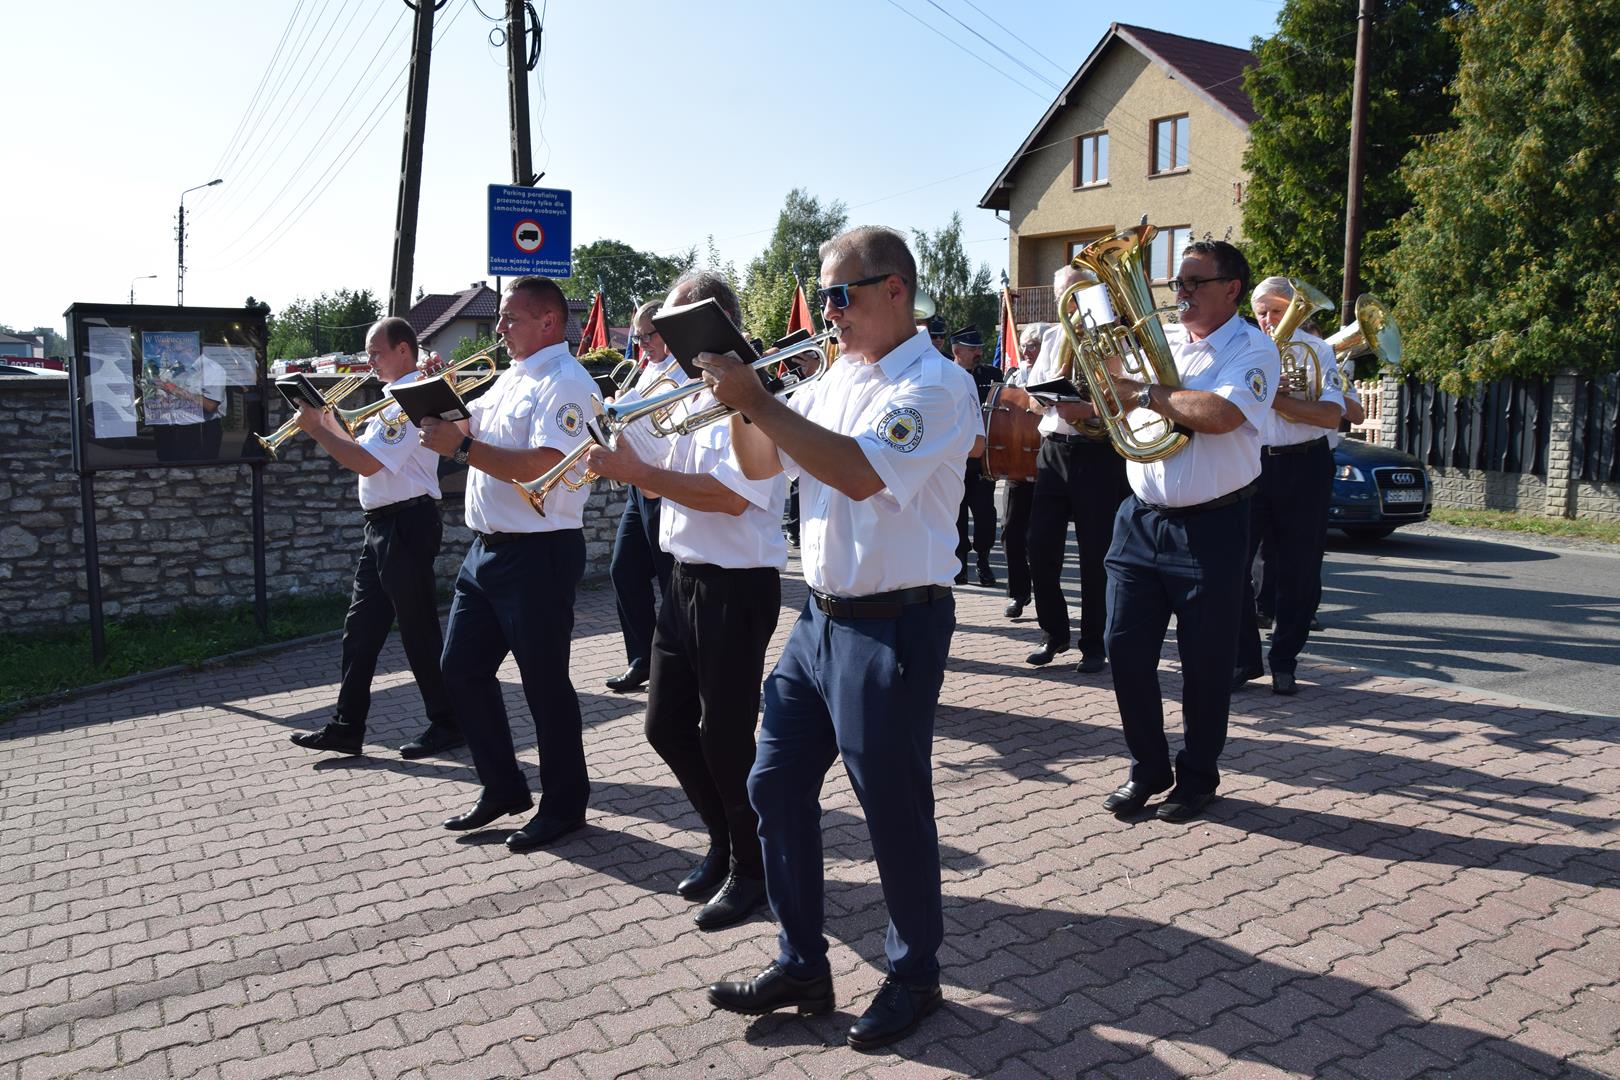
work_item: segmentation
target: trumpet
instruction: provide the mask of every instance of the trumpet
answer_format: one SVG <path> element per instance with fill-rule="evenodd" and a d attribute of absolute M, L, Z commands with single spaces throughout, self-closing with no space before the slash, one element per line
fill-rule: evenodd
<path fill-rule="evenodd" d="M 322 394 L 323 408 L 330 411 L 340 402 L 352 394 L 371 377 L 370 372 L 346 375 Z M 253 436 L 273 460 L 277 458 L 279 448 L 287 439 L 300 430 L 295 418 L 286 421 L 270 434 Z"/>
<path fill-rule="evenodd" d="M 633 386 L 641 368 L 640 364 L 635 358 L 627 357 L 613 367 L 609 375 L 609 380 L 615 387 L 615 396 L 621 395 Z"/>
<path fill-rule="evenodd" d="M 594 482 L 596 475 L 589 470 L 578 471 L 578 464 L 588 451 L 596 446 L 609 447 L 610 435 L 604 431 L 603 407 L 599 398 L 592 397 L 592 404 L 597 416 L 585 423 L 587 437 L 566 453 L 557 464 L 533 480 L 527 482 L 513 481 L 514 486 L 538 514 L 545 516 L 545 500 L 559 484 L 572 491 L 577 491 Z"/>
<path fill-rule="evenodd" d="M 666 437 L 684 435 L 729 416 L 737 410 L 721 402 L 693 412 L 678 422 L 670 423 L 675 405 L 708 389 L 705 381 L 695 380 L 672 390 L 621 406 L 617 403 L 607 406 L 601 415 L 609 432 L 615 432 L 646 416 L 656 434 Z M 822 376 L 829 367 L 827 352 L 837 335 L 836 329 L 831 329 L 755 361 L 749 366 L 758 373 L 773 395 L 782 396 L 793 392 Z M 814 354 L 818 365 L 812 373 L 804 375 L 788 361 L 807 353 Z"/>

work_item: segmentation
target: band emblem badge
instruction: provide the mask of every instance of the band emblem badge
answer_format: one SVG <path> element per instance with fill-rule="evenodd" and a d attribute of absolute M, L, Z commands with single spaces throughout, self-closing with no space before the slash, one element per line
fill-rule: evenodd
<path fill-rule="evenodd" d="M 1257 401 L 1264 401 L 1268 385 L 1266 374 L 1261 367 L 1250 368 L 1246 376 L 1246 380 L 1251 391 Z"/>
<path fill-rule="evenodd" d="M 878 433 L 885 443 L 899 452 L 909 453 L 915 450 L 922 440 L 924 429 L 921 413 L 912 408 L 901 408 L 887 413 L 879 422 L 877 426 Z"/>
<path fill-rule="evenodd" d="M 392 446 L 403 442 L 406 435 L 407 417 L 403 409 L 397 407 L 391 412 L 384 412 L 379 414 L 377 419 L 381 427 L 381 439 L 384 444 Z"/>
<path fill-rule="evenodd" d="M 580 406 L 572 402 L 561 407 L 556 414 L 556 422 L 565 434 L 572 436 L 578 434 L 582 429 L 584 417 Z"/>

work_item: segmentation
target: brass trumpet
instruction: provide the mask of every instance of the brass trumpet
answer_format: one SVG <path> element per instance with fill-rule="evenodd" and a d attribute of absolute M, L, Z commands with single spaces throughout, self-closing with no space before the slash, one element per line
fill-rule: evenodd
<path fill-rule="evenodd" d="M 337 403 L 351 395 L 372 376 L 369 371 L 365 373 L 347 375 L 322 394 L 323 408 L 330 410 L 334 409 Z M 272 459 L 277 458 L 279 448 L 287 439 L 300 430 L 295 419 L 288 419 L 271 434 L 253 436 L 268 453 Z"/>
<path fill-rule="evenodd" d="M 1323 386 L 1324 373 L 1314 351 L 1308 343 L 1294 339 L 1295 331 L 1317 311 L 1332 310 L 1336 307 L 1333 301 L 1319 290 L 1300 279 L 1289 278 L 1294 295 L 1270 336 L 1280 351 L 1280 386 L 1311 401 L 1319 400 Z"/>
<path fill-rule="evenodd" d="M 533 480 L 527 482 L 513 481 L 514 485 L 539 515 L 545 516 L 544 502 L 549 495 L 559 484 L 572 491 L 577 491 L 594 482 L 596 475 L 587 469 L 581 472 L 575 472 L 579 462 L 589 450 L 596 446 L 609 447 L 611 437 L 603 429 L 603 407 L 599 398 L 592 397 L 592 404 L 597 416 L 585 423 L 586 438 L 566 453 L 557 464 Z"/>

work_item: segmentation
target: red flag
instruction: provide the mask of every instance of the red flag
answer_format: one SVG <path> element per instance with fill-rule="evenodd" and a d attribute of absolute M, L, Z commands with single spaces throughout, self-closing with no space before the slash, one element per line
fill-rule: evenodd
<path fill-rule="evenodd" d="M 1003 296 L 1001 330 L 1001 340 L 1002 368 L 1004 372 L 1010 371 L 1019 366 L 1021 362 L 1021 357 L 1010 289 L 1003 289 Z"/>
<path fill-rule="evenodd" d="M 807 300 L 801 283 L 796 282 L 796 286 L 786 330 L 786 335 L 790 335 L 801 329 L 806 329 L 813 334 L 815 330 Z"/>
<path fill-rule="evenodd" d="M 581 355 L 597 349 L 607 348 L 609 344 L 602 294 L 598 292 L 595 296 L 591 310 L 583 329 L 579 351 Z"/>

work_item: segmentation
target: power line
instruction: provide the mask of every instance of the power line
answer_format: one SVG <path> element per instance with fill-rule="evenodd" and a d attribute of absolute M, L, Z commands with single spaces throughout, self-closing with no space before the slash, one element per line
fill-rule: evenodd
<path fill-rule="evenodd" d="M 244 112 L 215 165 L 210 171 L 210 175 L 217 176 L 222 175 L 222 166 L 236 143 L 237 138 L 245 129 L 248 117 L 252 114 L 254 107 L 267 84 L 281 52 L 303 6 L 304 0 L 298 0 L 278 43 Z"/>
<path fill-rule="evenodd" d="M 1021 60 L 987 38 L 942 7 L 934 0 L 925 1 L 975 37 L 1006 57 L 1032 76 L 1048 85 L 1054 90 L 1061 90 L 1060 84 L 1037 72 Z"/>
<path fill-rule="evenodd" d="M 975 4 L 970 0 L 962 0 L 968 6 L 1038 57 L 1044 60 L 1056 70 L 1066 75 L 1069 70 L 1041 52 Z"/>
<path fill-rule="evenodd" d="M 914 13 L 903 7 L 895 0 L 886 0 L 889 4 L 965 53 L 1032 95 L 1043 98 L 1047 96 L 1014 78 L 1002 68 L 998 67 L 949 36 Z"/>

